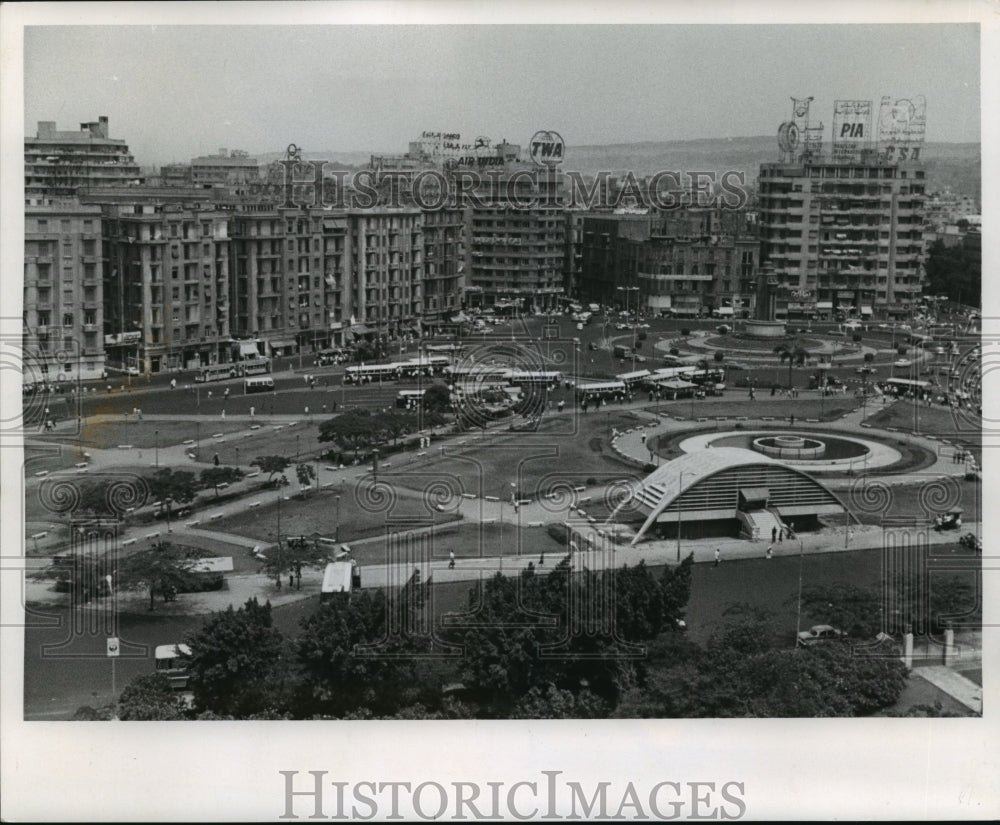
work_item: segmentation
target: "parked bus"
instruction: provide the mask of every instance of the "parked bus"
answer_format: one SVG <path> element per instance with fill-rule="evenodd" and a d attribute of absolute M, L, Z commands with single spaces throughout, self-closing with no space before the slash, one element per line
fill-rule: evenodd
<path fill-rule="evenodd" d="M 464 345 L 458 344 L 443 344 L 441 345 L 429 345 L 425 347 L 426 353 L 431 353 L 456 354 L 464 349 Z"/>
<path fill-rule="evenodd" d="M 576 385 L 576 397 L 579 402 L 585 401 L 591 403 L 600 400 L 620 400 L 625 397 L 627 390 L 626 384 L 621 381 L 610 381 Z"/>
<path fill-rule="evenodd" d="M 884 381 L 881 386 L 885 392 L 898 396 L 910 393 L 919 394 L 927 390 L 931 385 L 929 381 L 895 378 L 889 378 Z"/>
<path fill-rule="evenodd" d="M 554 371 L 518 371 L 516 370 L 511 372 L 509 377 L 510 383 L 521 386 L 530 385 L 558 385 L 562 379 L 561 373 Z"/>
<path fill-rule="evenodd" d="M 270 373 L 271 369 L 270 359 L 266 357 L 255 358 L 247 359 L 237 362 L 236 366 L 238 375 L 242 376 L 265 375 Z"/>
<path fill-rule="evenodd" d="M 423 375 L 428 377 L 441 374 L 444 369 L 450 365 L 450 359 L 446 356 L 425 356 L 407 361 L 400 364 L 402 376 L 410 378 L 417 377 Z"/>
<path fill-rule="evenodd" d="M 443 373 L 446 380 L 450 383 L 472 383 L 476 384 L 493 383 L 508 384 L 512 375 L 512 370 L 503 367 L 481 364 L 483 365 L 472 365 L 460 367 L 450 366 L 444 368 Z"/>
<path fill-rule="evenodd" d="M 400 377 L 402 364 L 397 363 L 388 364 L 353 366 L 345 368 L 344 383 L 354 383 L 358 384 L 396 380 Z"/>
<path fill-rule="evenodd" d="M 414 409 L 417 405 L 421 404 L 426 390 L 424 389 L 417 389 L 415 390 L 402 390 L 397 394 L 396 401 L 396 406 L 405 409 Z"/>
<path fill-rule="evenodd" d="M 701 386 L 712 384 L 718 389 L 724 389 L 725 379 L 725 371 L 722 369 L 710 368 L 708 369 L 695 369 L 682 376 L 687 380 Z"/>
<path fill-rule="evenodd" d="M 192 654 L 189 645 L 181 644 L 158 645 L 155 649 L 155 672 L 166 676 L 172 688 L 176 690 L 184 690 L 187 686 L 189 675 L 186 660 L 181 656 Z"/>
<path fill-rule="evenodd" d="M 275 389 L 274 379 L 269 376 L 253 377 L 244 380 L 244 394 L 251 394 L 265 392 L 273 392 Z"/>
<path fill-rule="evenodd" d="M 649 370 L 640 370 L 638 371 L 625 373 L 614 376 L 617 380 L 623 382 L 627 388 L 631 389 L 635 386 L 643 384 L 652 374 Z"/>
<path fill-rule="evenodd" d="M 194 380 L 203 383 L 224 380 L 237 377 L 237 371 L 234 364 L 221 364 L 202 367 Z"/>

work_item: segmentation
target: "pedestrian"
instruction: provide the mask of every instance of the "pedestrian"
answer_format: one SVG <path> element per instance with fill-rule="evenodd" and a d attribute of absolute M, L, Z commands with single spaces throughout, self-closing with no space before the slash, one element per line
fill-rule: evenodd
<path fill-rule="evenodd" d="M 249 412 L 249 413 L 251 420 L 253 420 L 255 413 L 255 407 L 251 405 Z"/>
<path fill-rule="evenodd" d="M 224 399 L 228 399 L 230 395 L 230 388 L 226 387 L 224 394 Z"/>
<path fill-rule="evenodd" d="M 767 547 L 766 554 L 766 559 L 770 560 L 772 558 L 773 548 L 773 544 L 772 544 Z"/>
<path fill-rule="evenodd" d="M 771 531 L 772 537 L 772 543 L 776 541 L 777 540 L 777 536 L 778 530 L 776 526 L 773 526 Z"/>
<path fill-rule="evenodd" d="M 455 554 L 452 549 L 449 554 L 449 569 L 453 569 L 455 566 Z"/>
<path fill-rule="evenodd" d="M 220 461 L 219 456 L 216 452 L 213 457 L 213 462 L 214 466 L 220 466 Z"/>
<path fill-rule="evenodd" d="M 717 567 L 719 566 L 721 559 L 721 553 L 719 548 L 716 548 L 714 555 L 714 566 Z"/>
<path fill-rule="evenodd" d="M 221 412 L 221 420 L 224 421 L 225 421 L 226 413 L 225 409 L 224 408 Z"/>
<path fill-rule="evenodd" d="M 208 393 L 208 398 L 211 399 L 212 397 L 212 390 L 209 390 Z"/>
<path fill-rule="evenodd" d="M 177 383 L 176 378 L 172 379 L 171 380 L 170 385 L 171 389 L 176 389 Z"/>
<path fill-rule="evenodd" d="M 539 564 L 539 566 L 544 566 L 545 564 L 545 555 L 543 550 L 540 555 Z"/>
<path fill-rule="evenodd" d="M 790 539 L 794 538 L 794 522 L 790 520 L 787 530 L 788 534 L 788 538 Z"/>
<path fill-rule="evenodd" d="M 137 416 L 139 420 L 142 420 L 142 412 L 141 408 L 137 408 Z"/>
<path fill-rule="evenodd" d="M 110 383 L 107 386 L 107 391 L 110 395 L 112 391 L 112 387 Z"/>
<path fill-rule="evenodd" d="M 778 539 L 779 543 L 783 541 L 784 534 L 785 530 L 784 526 L 783 526 L 779 528 L 778 533 Z"/>
<path fill-rule="evenodd" d="M 642 444 L 646 444 L 647 435 L 644 431 L 641 435 L 641 440 Z"/>

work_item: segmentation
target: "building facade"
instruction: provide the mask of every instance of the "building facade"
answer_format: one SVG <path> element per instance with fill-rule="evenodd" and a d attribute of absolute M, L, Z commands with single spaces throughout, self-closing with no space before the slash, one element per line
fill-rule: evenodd
<path fill-rule="evenodd" d="M 78 204 L 74 199 L 32 198 L 26 201 L 23 297 L 24 343 L 26 355 L 25 381 L 61 382 L 101 377 L 105 369 L 103 284 L 102 214 L 99 207 Z"/>
<path fill-rule="evenodd" d="M 81 192 L 104 187 L 119 187 L 143 182 L 140 170 L 124 140 L 109 137 L 109 124 L 107 116 L 100 116 L 97 122 L 81 123 L 79 131 L 59 131 L 53 121 L 38 121 L 36 136 L 24 138 L 25 180 L 25 197 L 71 196 Z"/>
<path fill-rule="evenodd" d="M 855 314 L 861 317 L 896 317 L 906 315 L 919 300 L 922 291 L 924 170 L 918 163 L 893 164 L 879 161 L 873 156 L 869 162 L 856 158 L 837 163 L 817 157 L 792 164 L 762 164 L 759 179 L 759 209 L 762 263 L 772 266 L 777 283 L 775 311 L 778 318 L 823 317 Z"/>

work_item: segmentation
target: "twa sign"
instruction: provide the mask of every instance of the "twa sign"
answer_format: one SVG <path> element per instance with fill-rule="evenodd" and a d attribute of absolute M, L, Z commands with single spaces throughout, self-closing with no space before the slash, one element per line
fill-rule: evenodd
<path fill-rule="evenodd" d="M 529 151 L 531 159 L 538 165 L 552 167 L 556 166 L 564 160 L 565 145 L 561 136 L 555 131 L 542 130 L 537 132 L 533 135 L 529 144 Z"/>

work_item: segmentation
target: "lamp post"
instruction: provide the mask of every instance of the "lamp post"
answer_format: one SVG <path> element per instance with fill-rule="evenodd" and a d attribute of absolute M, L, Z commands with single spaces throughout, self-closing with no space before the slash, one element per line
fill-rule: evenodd
<path fill-rule="evenodd" d="M 336 518 L 334 532 L 334 541 L 339 543 L 339 533 L 340 511 L 340 506 L 341 496 L 339 495 L 335 496 L 336 503 Z"/>
<path fill-rule="evenodd" d="M 154 430 L 155 442 L 155 465 L 158 469 L 159 466 L 158 459 L 158 429 Z"/>
<path fill-rule="evenodd" d="M 172 529 L 170 521 L 171 514 L 172 496 L 166 496 L 164 501 L 166 508 L 166 517 L 167 529 L 168 533 L 172 532 Z"/>

